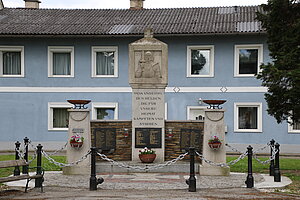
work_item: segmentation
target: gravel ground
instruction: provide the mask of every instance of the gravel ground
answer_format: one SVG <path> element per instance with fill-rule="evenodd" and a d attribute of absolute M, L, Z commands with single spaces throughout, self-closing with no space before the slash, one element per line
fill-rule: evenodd
<path fill-rule="evenodd" d="M 7 190 L 0 192 L 0 199 L 11 200 L 23 200 L 27 199 L 34 200 L 85 200 L 108 199 L 112 200 L 123 199 L 133 199 L 137 200 L 148 199 L 160 200 L 175 199 L 187 199 L 210 200 L 220 199 L 233 200 L 247 199 L 248 200 L 261 200 L 272 199 L 277 200 L 298 199 L 300 200 L 300 196 L 276 193 L 272 192 L 262 192 L 254 188 L 245 188 L 246 174 L 232 174 L 228 177 L 220 176 L 197 176 L 197 192 L 189 192 L 185 180 L 189 176 L 186 174 L 136 173 L 122 174 L 99 174 L 98 177 L 103 177 L 105 181 L 100 185 L 96 191 L 89 191 L 89 175 L 66 176 L 59 173 L 45 173 L 44 192 L 42 194 L 39 188 L 32 189 L 28 193 L 24 193 L 24 189 L 21 191 L 11 190 Z M 255 174 L 254 179 L 256 183 L 263 181 L 263 177 L 259 174 Z"/>
<path fill-rule="evenodd" d="M 0 196 L 0 199 L 11 200 L 24 200 L 26 199 L 35 200 L 88 200 L 105 199 L 116 200 L 133 199 L 138 200 L 151 199 L 155 200 L 180 199 L 187 199 L 210 200 L 222 199 L 231 200 L 240 200 L 245 199 L 250 200 L 269 200 L 273 199 L 280 200 L 293 200 L 300 199 L 300 197 L 295 196 L 286 194 L 268 193 L 259 192 L 255 189 L 241 188 L 234 188 L 212 189 L 199 189 L 195 192 L 189 192 L 185 189 L 175 190 L 145 190 L 125 189 L 117 190 L 119 189 L 107 190 L 99 189 L 96 191 L 91 191 L 84 189 L 79 188 L 57 187 L 52 187 L 48 186 L 50 187 L 45 188 L 45 192 L 41 194 L 39 189 L 34 189 L 27 193 L 21 192 L 7 192 L 4 196 Z"/>

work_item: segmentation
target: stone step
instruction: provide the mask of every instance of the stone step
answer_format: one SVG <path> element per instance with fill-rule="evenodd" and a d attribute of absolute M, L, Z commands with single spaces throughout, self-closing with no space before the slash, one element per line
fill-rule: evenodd
<path fill-rule="evenodd" d="M 96 172 L 99 173 L 123 173 L 144 172 L 165 173 L 189 173 L 190 171 L 190 166 L 189 162 L 179 162 L 179 161 L 174 164 L 173 164 L 167 166 L 163 166 L 162 168 L 147 170 L 137 170 L 130 168 L 120 167 L 117 165 L 112 165 L 111 163 L 107 162 L 97 162 L 96 165 Z M 130 161 L 121 161 L 118 163 L 124 163 L 122 164 L 127 165 L 135 167 L 139 167 L 143 168 L 147 166 L 151 168 L 152 167 L 156 165 L 163 164 L 167 163 L 166 162 L 162 163 L 145 163 Z M 199 163 L 195 163 L 195 173 L 199 173 Z"/>

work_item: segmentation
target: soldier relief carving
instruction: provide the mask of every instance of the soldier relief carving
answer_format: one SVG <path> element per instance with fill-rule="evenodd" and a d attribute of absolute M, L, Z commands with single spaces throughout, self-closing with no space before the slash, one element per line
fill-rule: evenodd
<path fill-rule="evenodd" d="M 135 72 L 135 78 L 162 78 L 160 65 L 157 61 L 156 63 L 154 57 L 154 52 L 150 51 L 142 51 L 141 54 L 142 54 L 140 60 L 138 61 L 137 68 Z"/>

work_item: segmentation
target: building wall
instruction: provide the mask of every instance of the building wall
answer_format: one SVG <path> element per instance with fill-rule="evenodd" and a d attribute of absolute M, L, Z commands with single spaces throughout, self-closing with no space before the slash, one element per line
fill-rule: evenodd
<path fill-rule="evenodd" d="M 138 39 L 134 37 L 96 38 L 68 38 L 64 37 L 42 38 L 35 37 L 15 38 L 2 37 L 0 41 L 0 46 L 11 45 L 24 46 L 25 60 L 25 78 L 0 78 L 0 129 L 1 137 L 0 141 L 2 148 L 4 143 L 21 140 L 26 136 L 35 141 L 61 144 L 67 141 L 67 131 L 48 131 L 48 102 L 64 102 L 68 99 L 90 99 L 94 102 L 118 102 L 119 108 L 119 120 L 131 120 L 131 89 L 128 83 L 128 44 Z M 250 144 L 264 144 L 273 138 L 281 144 L 300 144 L 300 134 L 294 134 L 288 133 L 287 123 L 277 124 L 275 120 L 266 113 L 267 105 L 263 98 L 266 90 L 260 86 L 260 81 L 253 77 L 246 77 L 238 78 L 234 77 L 234 44 L 263 44 L 264 62 L 269 62 L 268 52 L 265 35 L 250 35 L 246 36 L 230 35 L 222 36 L 157 37 L 169 46 L 169 83 L 166 90 L 167 116 L 168 120 L 187 120 L 187 106 L 199 106 L 198 99 L 224 99 L 228 101 L 222 106 L 226 109 L 225 120 L 228 127 L 227 138 L 228 143 Z M 204 78 L 186 78 L 187 62 L 187 45 L 214 45 L 214 62 L 214 77 Z M 118 53 L 119 72 L 117 78 L 91 78 L 91 46 L 118 46 Z M 71 78 L 48 78 L 48 69 L 47 50 L 48 46 L 74 46 L 75 52 L 75 76 Z M 262 120 L 262 133 L 242 133 L 234 132 L 234 102 L 261 102 L 263 111 Z"/>

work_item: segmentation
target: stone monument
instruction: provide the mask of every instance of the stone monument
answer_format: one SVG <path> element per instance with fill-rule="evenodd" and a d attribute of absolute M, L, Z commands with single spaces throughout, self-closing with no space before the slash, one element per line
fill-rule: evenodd
<path fill-rule="evenodd" d="M 214 162 L 215 163 L 226 163 L 225 134 L 224 114 L 225 110 L 221 109 L 206 109 L 205 112 L 204 130 L 203 143 L 203 157 Z M 202 166 L 200 166 L 200 175 L 229 175 L 230 171 L 230 167 L 223 167 L 213 166 L 203 161 L 202 162 Z M 222 144 L 217 150 L 211 149 L 208 144 L 209 139 L 213 138 L 215 136 L 217 137 L 221 140 Z"/>
<path fill-rule="evenodd" d="M 88 109 L 68 109 L 69 115 L 68 138 L 69 139 L 74 135 L 76 135 L 84 137 L 84 142 L 82 146 L 83 147 L 77 148 L 71 147 L 69 142 L 68 141 L 67 150 L 67 163 L 71 163 L 75 162 L 79 160 L 90 150 L 91 146 L 90 122 L 90 110 Z M 63 169 L 63 173 L 68 175 L 73 174 L 71 175 L 80 174 L 90 174 L 90 156 L 88 156 L 84 161 L 80 162 L 76 165 L 69 167 L 64 167 Z"/>
<path fill-rule="evenodd" d="M 157 155 L 155 162 L 160 162 L 164 161 L 164 152 L 165 146 L 164 142 L 165 122 L 165 106 L 164 93 L 168 80 L 168 48 L 166 44 L 154 38 L 152 30 L 148 28 L 145 32 L 144 38 L 129 44 L 129 83 L 132 88 L 132 161 L 138 161 L 139 150 L 145 147 L 155 150 Z"/>

